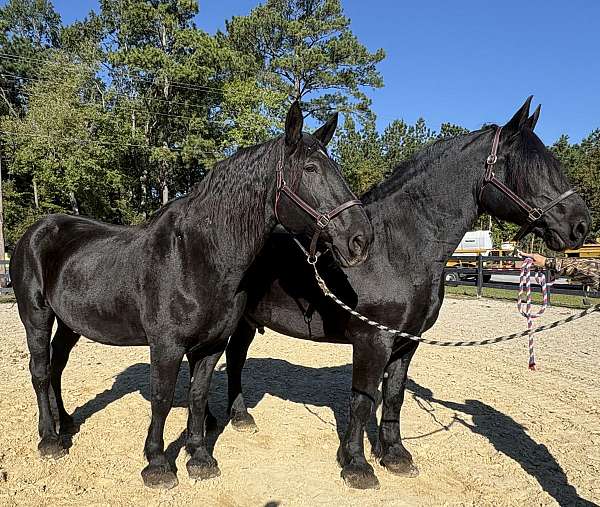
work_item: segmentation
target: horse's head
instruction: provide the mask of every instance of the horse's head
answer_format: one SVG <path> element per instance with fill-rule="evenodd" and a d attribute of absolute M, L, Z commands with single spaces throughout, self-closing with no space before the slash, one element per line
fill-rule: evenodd
<path fill-rule="evenodd" d="M 481 186 L 479 207 L 494 216 L 520 225 L 543 239 L 549 248 L 560 251 L 569 248 L 577 248 L 582 245 L 590 225 L 590 217 L 589 210 L 580 196 L 570 192 L 570 187 L 564 170 L 560 163 L 534 132 L 540 111 L 540 107 L 529 117 L 530 97 L 508 123 L 499 132 L 497 127 L 491 130 L 489 143 L 491 154 L 488 160 L 488 170 Z M 493 139 L 499 133 L 496 158 L 494 156 Z"/>
<path fill-rule="evenodd" d="M 290 232 L 312 238 L 309 248 L 313 254 L 316 248 L 317 240 L 330 247 L 342 265 L 348 267 L 358 265 L 366 259 L 373 237 L 373 230 L 368 218 L 361 205 L 349 188 L 342 176 L 338 165 L 327 153 L 326 146 L 332 138 L 337 125 L 337 114 L 333 115 L 324 125 L 311 135 L 302 132 L 303 118 L 299 105 L 296 101 L 290 109 L 286 119 L 285 132 L 282 141 L 285 145 L 283 163 L 278 181 L 278 189 L 275 201 L 275 208 L 278 220 Z"/>

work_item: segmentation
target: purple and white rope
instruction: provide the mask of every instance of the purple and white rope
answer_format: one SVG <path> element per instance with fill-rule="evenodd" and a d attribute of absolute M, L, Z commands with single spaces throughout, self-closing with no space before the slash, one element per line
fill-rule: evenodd
<path fill-rule="evenodd" d="M 518 299 L 517 304 L 518 311 L 527 319 L 528 337 L 529 365 L 529 369 L 536 370 L 535 354 L 534 347 L 533 324 L 534 320 L 544 314 L 548 304 L 548 289 L 545 276 L 543 273 L 536 271 L 534 276 L 536 281 L 541 288 L 543 302 L 540 308 L 536 313 L 532 311 L 531 271 L 533 263 L 533 259 L 526 257 L 523 261 L 520 275 Z M 525 294 L 525 302 L 522 300 Z"/>

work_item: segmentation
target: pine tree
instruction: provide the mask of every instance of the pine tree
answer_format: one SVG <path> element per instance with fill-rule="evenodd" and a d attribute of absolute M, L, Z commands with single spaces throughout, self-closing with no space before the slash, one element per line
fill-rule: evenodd
<path fill-rule="evenodd" d="M 369 114 L 370 100 L 361 88 L 383 86 L 383 80 L 376 67 L 385 55 L 381 48 L 371 54 L 350 30 L 350 20 L 344 16 L 340 0 L 269 0 L 253 9 L 248 16 L 234 17 L 226 23 L 226 34 L 233 47 L 241 52 L 251 54 L 260 62 L 264 73 L 260 79 L 263 86 L 283 93 L 292 100 L 302 101 L 303 111 L 322 119 L 333 111 L 338 111 L 359 113 L 364 117 Z"/>

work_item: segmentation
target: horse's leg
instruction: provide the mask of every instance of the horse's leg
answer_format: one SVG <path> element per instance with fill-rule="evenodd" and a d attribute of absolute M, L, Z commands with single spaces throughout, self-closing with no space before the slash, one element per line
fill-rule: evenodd
<path fill-rule="evenodd" d="M 193 380 L 189 395 L 188 434 L 186 448 L 191 457 L 186 466 L 191 479 L 206 479 L 219 476 L 220 472 L 217 462 L 207 449 L 204 432 L 204 426 L 210 385 L 215 366 L 226 348 L 228 339 L 237 326 L 245 308 L 247 297 L 245 292 L 240 292 L 235 295 L 230 312 L 222 320 L 223 327 L 218 330 L 214 330 L 212 336 L 208 336 L 203 342 L 204 350 L 197 355 L 194 369 Z"/>
<path fill-rule="evenodd" d="M 224 350 L 225 342 L 222 343 L 223 347 L 209 355 L 197 361 L 195 366 L 193 383 L 190 390 L 189 397 L 188 434 L 186 448 L 191 457 L 186 465 L 190 478 L 202 480 L 219 476 L 220 472 L 217 462 L 211 455 L 206 446 L 204 431 L 205 411 L 207 407 L 208 394 L 213 371 Z"/>
<path fill-rule="evenodd" d="M 144 449 L 145 456 L 149 464 L 142 470 L 142 477 L 146 486 L 156 488 L 172 488 L 178 484 L 177 478 L 171 468 L 164 451 L 164 427 L 166 419 L 171 408 L 180 365 L 185 351 L 174 344 L 162 344 L 150 346 L 151 364 L 151 406 L 152 412 L 150 425 Z"/>
<path fill-rule="evenodd" d="M 76 334 L 59 319 L 57 330 L 52 340 L 52 354 L 50 368 L 51 385 L 55 395 L 59 416 L 60 434 L 70 434 L 75 433 L 76 427 L 72 417 L 65 411 L 61 389 L 61 380 L 63 371 L 66 365 L 71 351 L 79 339 L 80 335 Z"/>
<path fill-rule="evenodd" d="M 380 458 L 380 463 L 392 473 L 403 476 L 414 477 L 418 475 L 418 469 L 413 463 L 412 455 L 403 445 L 401 440 L 400 413 L 404 398 L 409 364 L 418 346 L 417 342 L 411 342 L 403 350 L 393 356 L 386 368 L 383 381 L 383 393 L 382 414 L 380 426 L 378 446 L 374 453 Z"/>
<path fill-rule="evenodd" d="M 244 432 L 254 432 L 258 431 L 254 418 L 249 413 L 245 404 L 242 393 L 242 371 L 247 358 L 248 350 L 255 336 L 255 328 L 248 323 L 245 319 L 241 319 L 227 346 L 226 353 L 228 381 L 228 405 L 231 423 L 234 429 Z"/>
<path fill-rule="evenodd" d="M 217 429 L 218 423 L 217 418 L 211 413 L 207 400 L 207 405 L 205 411 L 205 427 L 206 431 L 212 431 Z M 189 369 L 189 376 L 190 382 L 189 386 L 188 393 L 192 386 L 193 382 L 195 367 L 197 360 L 193 353 L 187 353 L 186 356 L 188 361 Z M 188 424 L 190 422 L 188 417 Z"/>
<path fill-rule="evenodd" d="M 338 451 L 338 462 L 342 468 L 341 475 L 347 485 L 353 488 L 362 489 L 378 488 L 379 482 L 373 469 L 366 459 L 364 452 L 364 431 L 372 412 L 375 408 L 375 401 L 383 372 L 391 354 L 391 341 L 383 336 L 372 335 L 355 342 L 353 348 L 353 366 L 352 389 L 350 401 L 350 416 L 348 428 Z"/>
<path fill-rule="evenodd" d="M 37 400 L 39 416 L 38 431 L 41 439 L 38 445 L 38 449 L 42 457 L 59 458 L 68 452 L 61 443 L 56 430 L 55 421 L 51 412 L 49 397 L 50 379 L 50 340 L 55 314 L 45 303 L 37 305 L 32 303 L 28 308 L 23 308 L 24 305 L 20 305 L 19 310 L 26 332 L 28 346 L 30 353 L 30 360 L 29 365 L 33 386 Z"/>

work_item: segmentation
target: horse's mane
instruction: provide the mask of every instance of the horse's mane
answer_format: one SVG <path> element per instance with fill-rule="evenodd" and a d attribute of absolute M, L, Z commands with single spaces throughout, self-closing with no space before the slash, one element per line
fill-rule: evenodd
<path fill-rule="evenodd" d="M 151 215 L 142 227 L 150 227 L 173 208 L 182 207 L 176 211 L 179 215 L 179 221 L 193 218 L 191 208 L 202 209 L 202 217 L 211 224 L 208 229 L 218 232 L 223 230 L 220 226 L 225 228 L 234 236 L 236 244 L 246 245 L 263 232 L 265 204 L 269 193 L 273 188 L 276 178 L 276 167 L 283 148 L 277 146 L 280 137 L 266 142 L 237 150 L 233 155 L 219 162 L 185 195 L 172 199 Z"/>
<path fill-rule="evenodd" d="M 521 130 L 510 140 L 512 147 L 504 153 L 498 153 L 508 157 L 504 176 L 506 184 L 519 195 L 532 194 L 532 181 L 537 176 L 543 177 L 557 188 L 563 188 L 566 184 L 565 176 L 556 157 L 546 147 L 534 132 L 526 128 Z M 449 138 L 441 139 L 429 144 L 420 150 L 411 157 L 397 165 L 389 177 L 365 192 L 360 199 L 366 204 L 378 201 L 401 189 L 416 177 L 423 176 L 438 164 L 442 154 L 452 150 L 461 151 L 479 140 L 481 136 L 499 127 L 494 124 L 487 124 L 479 130 Z M 482 176 L 485 162 L 485 158 L 481 158 Z"/>
<path fill-rule="evenodd" d="M 458 150 L 463 149 L 465 145 L 465 140 L 469 144 L 477 139 L 486 129 L 481 130 L 448 138 L 440 139 L 428 144 L 423 148 L 407 159 L 399 163 L 388 177 L 368 190 L 361 196 L 361 200 L 366 204 L 378 201 L 388 196 L 404 186 L 408 182 L 419 176 L 423 175 L 430 170 L 443 153 L 453 149 Z"/>
<path fill-rule="evenodd" d="M 276 182 L 276 167 L 283 154 L 278 138 L 261 144 L 241 149 L 231 156 L 217 163 L 205 177 L 192 190 L 188 195 L 187 211 L 193 208 L 202 210 L 202 216 L 211 224 L 210 228 L 217 233 L 227 231 L 230 238 L 232 234 L 235 245 L 251 245 L 254 239 L 264 233 L 265 219 L 265 207 Z M 191 218 L 186 211 L 186 217 Z"/>

